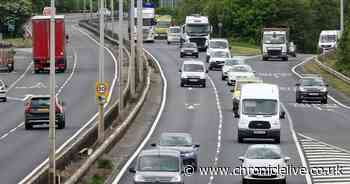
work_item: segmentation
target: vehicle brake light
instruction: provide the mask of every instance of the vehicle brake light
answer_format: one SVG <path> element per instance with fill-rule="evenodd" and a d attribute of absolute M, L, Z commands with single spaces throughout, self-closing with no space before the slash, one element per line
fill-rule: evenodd
<path fill-rule="evenodd" d="M 31 104 L 32 103 L 29 102 L 25 103 L 25 112 L 29 112 L 27 113 L 31 112 Z"/>

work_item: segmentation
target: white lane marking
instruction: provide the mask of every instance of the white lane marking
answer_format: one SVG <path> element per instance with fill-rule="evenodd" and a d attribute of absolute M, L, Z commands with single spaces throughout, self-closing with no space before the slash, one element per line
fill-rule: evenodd
<path fill-rule="evenodd" d="M 314 149 L 305 151 L 305 156 L 308 161 L 310 167 L 323 167 L 328 168 L 332 167 L 341 166 L 342 171 L 350 169 L 350 151 L 333 145 L 328 144 L 319 140 L 312 138 L 298 132 L 298 136 L 302 138 L 301 147 L 309 146 L 311 142 L 312 143 L 319 146 L 314 148 L 320 148 L 318 149 Z M 342 175 L 312 176 L 314 184 L 328 182 L 332 182 L 337 183 L 335 182 L 343 183 L 350 180 L 350 172 L 343 172 Z"/>
<path fill-rule="evenodd" d="M 28 89 L 43 88 L 47 88 L 47 86 L 41 82 L 38 82 L 38 83 L 32 86 L 20 86 L 14 87 L 17 89 Z"/>
<path fill-rule="evenodd" d="M 311 60 L 315 57 L 313 56 L 296 65 L 291 69 L 292 72 L 300 78 L 303 78 L 303 76 L 297 72 L 296 73 L 296 68 L 306 63 L 307 62 L 311 61 Z M 350 107 L 343 104 L 330 95 L 328 95 L 328 99 L 329 98 L 337 104 L 342 107 L 348 109 L 350 109 Z"/>
<path fill-rule="evenodd" d="M 33 63 L 34 62 L 31 62 L 26 69 L 21 75 L 19 78 L 18 78 L 9 86 L 8 91 L 9 91 L 23 78 L 30 69 L 32 67 Z"/>
<path fill-rule="evenodd" d="M 288 110 L 284 105 L 285 104 L 281 103 L 281 106 L 284 110 L 287 116 L 287 117 L 289 124 L 289 128 L 292 135 L 293 140 L 295 144 L 303 167 L 307 168 L 308 164 L 307 166 L 306 158 L 305 157 L 299 141 L 297 137 L 296 133 L 294 129 L 294 124 L 290 114 Z M 305 176 L 305 177 L 307 184 L 312 184 L 311 176 L 308 172 Z"/>
<path fill-rule="evenodd" d="M 11 97 L 7 97 L 7 99 L 17 101 L 25 101 L 24 98 Z"/>
<path fill-rule="evenodd" d="M 74 62 L 72 72 L 71 72 L 69 77 L 67 78 L 63 84 L 56 93 L 56 97 L 57 96 L 61 93 L 63 89 L 70 81 L 74 74 L 77 64 L 77 52 L 71 47 L 74 53 Z M 1 136 L 1 138 L 0 140 L 6 138 L 9 134 L 14 132 L 15 130 L 24 125 L 24 122 L 21 122 L 18 126 L 6 133 L 5 132 L 6 136 Z M 38 88 L 46 88 L 46 86 L 42 83 L 40 82 L 35 85 L 28 88 L 31 88 L 29 89 Z M 21 101 L 26 101 L 29 97 L 34 96 L 31 94 L 27 94 L 24 98 L 20 99 L 21 98 L 12 98 L 13 99 Z M 10 100 L 11 98 L 10 96 L 10 98 L 8 97 Z"/>
<path fill-rule="evenodd" d="M 95 115 L 87 122 L 72 136 L 57 149 L 56 154 L 60 152 L 70 143 L 79 135 L 80 135 L 83 130 L 84 130 L 97 118 L 98 114 L 99 113 L 95 113 Z M 25 180 L 26 181 L 39 171 L 42 168 L 46 165 L 48 164 L 48 158 L 44 161 L 33 170 L 24 178 L 18 183 L 21 184 L 25 184 Z M 112 52 L 108 52 L 110 53 L 113 59 L 113 61 L 115 65 L 115 69 L 114 78 L 112 84 L 110 88 L 109 94 L 112 94 L 114 90 L 114 86 L 118 75 L 117 74 L 117 68 L 116 70 L 117 65 L 117 61 Z M 71 26 L 75 29 L 76 29 L 81 32 L 96 43 L 98 42 L 92 38 L 88 33 L 84 32 L 78 28 L 75 28 L 75 26 Z M 107 99 L 107 103 L 104 106 L 105 109 L 110 103 L 111 95 L 109 95 Z"/>
<path fill-rule="evenodd" d="M 154 121 L 152 126 L 148 132 L 148 133 L 139 146 L 136 150 L 128 160 L 119 172 L 112 184 L 118 184 L 125 173 L 131 164 L 136 158 L 141 151 L 149 140 L 154 132 L 159 122 L 161 116 L 162 116 L 167 98 L 167 80 L 165 76 L 162 68 L 158 60 L 146 50 L 144 49 L 145 52 L 152 57 L 152 58 L 156 63 L 160 70 L 160 72 L 163 82 L 163 89 L 161 106 L 159 110 L 156 118 Z"/>
<path fill-rule="evenodd" d="M 217 167 L 219 157 L 221 149 L 221 145 L 222 131 L 223 118 L 222 109 L 221 107 L 219 95 L 215 84 L 211 77 L 209 75 L 208 78 L 214 90 L 215 95 L 216 99 L 217 110 L 219 114 L 219 119 L 218 132 L 218 136 L 216 152 L 214 161 L 213 166 L 213 167 Z M 213 180 L 214 180 L 214 176 L 212 175 L 211 174 L 208 184 L 212 184 Z"/>

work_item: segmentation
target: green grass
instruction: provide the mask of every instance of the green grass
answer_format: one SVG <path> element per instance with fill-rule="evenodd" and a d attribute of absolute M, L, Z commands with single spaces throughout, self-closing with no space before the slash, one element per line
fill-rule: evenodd
<path fill-rule="evenodd" d="M 113 169 L 113 164 L 111 160 L 105 159 L 101 159 L 97 160 L 97 167 L 103 169 Z"/>
<path fill-rule="evenodd" d="M 31 48 L 32 46 L 32 41 L 31 39 L 15 38 L 7 38 L 9 39 L 4 39 L 4 41 L 13 45 L 14 47 L 19 48 Z"/>
<path fill-rule="evenodd" d="M 234 55 L 259 55 L 260 53 L 260 48 L 257 46 L 252 44 L 241 42 L 231 42 L 231 51 L 233 54 Z"/>
<path fill-rule="evenodd" d="M 341 80 L 337 78 L 333 75 L 324 70 L 314 62 L 309 62 L 304 65 L 304 69 L 305 73 L 316 74 L 318 74 L 322 76 L 327 82 L 331 87 L 344 94 L 350 97 L 350 85 Z"/>
<path fill-rule="evenodd" d="M 91 178 L 88 182 L 88 184 L 103 184 L 104 182 L 104 178 L 101 176 L 95 175 L 92 177 Z"/>

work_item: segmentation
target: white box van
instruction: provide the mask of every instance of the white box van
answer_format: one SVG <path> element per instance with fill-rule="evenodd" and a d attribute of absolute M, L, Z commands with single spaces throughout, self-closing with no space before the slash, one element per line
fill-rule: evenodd
<path fill-rule="evenodd" d="M 332 50 L 337 48 L 337 43 L 339 38 L 340 40 L 340 31 L 338 30 L 323 30 L 320 34 L 319 39 L 318 46 L 320 53 L 324 53 L 322 52 L 327 51 Z"/>
<path fill-rule="evenodd" d="M 279 89 L 277 85 L 260 83 L 254 83 L 252 84 L 244 84 L 241 88 L 241 94 L 238 113 L 236 113 L 234 117 L 239 118 L 238 125 L 238 142 L 243 142 L 244 138 L 265 138 L 274 139 L 276 143 L 280 143 L 280 119 L 285 119 L 285 113 L 281 109 L 280 105 L 279 93 Z"/>

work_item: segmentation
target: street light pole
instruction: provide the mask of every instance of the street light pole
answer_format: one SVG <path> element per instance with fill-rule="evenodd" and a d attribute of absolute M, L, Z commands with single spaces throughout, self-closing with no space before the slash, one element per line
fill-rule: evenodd
<path fill-rule="evenodd" d="M 55 114 L 56 116 L 55 109 L 56 100 L 55 93 L 55 40 L 55 17 L 56 13 L 55 4 L 55 0 L 51 0 L 50 31 L 50 80 L 50 87 L 49 92 L 50 96 L 49 117 L 49 180 L 48 184 L 55 184 L 56 182 L 56 166 L 55 161 L 56 159 L 55 154 L 56 150 L 55 139 L 56 138 L 55 131 L 56 126 L 55 119 L 56 119 Z"/>
<path fill-rule="evenodd" d="M 131 97 L 134 98 L 135 96 L 135 57 L 135 2 L 134 0 L 130 0 L 130 50 L 131 48 L 130 55 L 131 55 L 130 62 L 129 73 L 130 71 L 130 89 Z"/>
<path fill-rule="evenodd" d="M 340 0 L 340 27 L 341 35 L 343 33 L 344 29 L 344 0 Z"/>
<path fill-rule="evenodd" d="M 123 0 L 119 0 L 119 12 L 118 10 L 119 15 L 119 19 L 118 28 L 119 32 L 118 36 L 119 40 L 119 45 L 118 52 L 119 50 L 118 58 L 119 56 L 118 69 L 118 94 L 119 104 L 118 108 L 119 114 L 121 114 L 124 106 L 123 96 L 123 92 L 121 84 L 123 80 L 122 79 L 123 74 L 122 76 L 123 50 L 124 45 L 123 42 L 124 38 L 123 27 Z"/>
<path fill-rule="evenodd" d="M 115 32 L 115 28 L 114 24 L 115 26 L 114 17 L 114 0 L 110 0 L 111 12 L 111 18 L 112 24 L 111 22 L 112 30 L 111 28 L 112 33 L 112 37 L 113 36 Z"/>
<path fill-rule="evenodd" d="M 100 37 L 99 52 L 99 56 L 98 75 L 98 83 L 101 84 L 104 82 L 104 25 L 104 15 L 105 11 L 103 11 L 104 7 L 104 0 L 100 0 L 100 14 L 99 12 L 100 18 L 100 28 Z M 98 103 L 99 108 L 99 113 L 98 132 L 98 141 L 96 141 L 100 144 L 102 144 L 104 140 L 104 100 L 106 99 L 99 98 Z"/>
<path fill-rule="evenodd" d="M 142 82 L 143 80 L 143 34 L 142 30 L 143 22 L 142 12 L 143 0 L 137 0 L 137 55 L 138 67 L 139 81 Z"/>
<path fill-rule="evenodd" d="M 90 0 L 90 19 L 92 19 L 92 7 L 93 5 L 92 0 Z"/>

